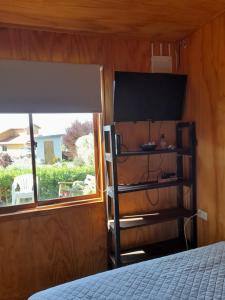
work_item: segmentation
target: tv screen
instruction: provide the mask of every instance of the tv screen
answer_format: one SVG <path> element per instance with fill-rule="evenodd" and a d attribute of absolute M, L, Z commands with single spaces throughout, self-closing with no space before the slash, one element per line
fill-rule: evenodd
<path fill-rule="evenodd" d="M 115 72 L 114 95 L 114 122 L 144 121 L 149 120 L 155 121 L 162 120 L 180 120 L 182 117 L 183 106 L 185 95 L 187 76 L 183 75 L 154 73 L 119 72 L 118 72 Z"/>

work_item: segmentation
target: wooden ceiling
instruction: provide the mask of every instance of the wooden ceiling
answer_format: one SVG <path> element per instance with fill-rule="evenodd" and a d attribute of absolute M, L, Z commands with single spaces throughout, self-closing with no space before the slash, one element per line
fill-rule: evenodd
<path fill-rule="evenodd" d="M 4 26 L 14 26 L 38 28 L 44 29 L 92 33 L 99 33 L 131 36 L 136 37 L 146 37 L 153 40 L 175 40 L 183 38 L 225 10 L 225 0 L 0 0 L 0 23 Z"/>

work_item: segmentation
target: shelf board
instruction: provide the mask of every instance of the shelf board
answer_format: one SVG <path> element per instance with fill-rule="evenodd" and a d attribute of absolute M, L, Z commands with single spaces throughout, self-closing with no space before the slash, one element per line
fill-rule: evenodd
<path fill-rule="evenodd" d="M 121 257 L 121 262 L 122 266 L 143 261 L 173 254 L 186 250 L 185 243 L 186 242 L 182 239 L 176 238 L 177 239 L 172 239 L 152 244 L 142 246 L 133 248 L 123 251 L 122 250 Z M 115 265 L 115 259 L 112 253 L 110 257 L 111 262 L 114 267 Z"/>
<path fill-rule="evenodd" d="M 184 155 L 191 155 L 190 149 L 188 148 L 184 148 L 180 149 L 176 148 L 175 149 L 171 149 L 165 148 L 167 149 L 159 149 L 148 151 L 139 150 L 135 151 L 130 151 L 122 152 L 118 154 L 117 153 L 117 157 L 130 156 L 135 156 L 148 155 L 167 154 L 172 153 L 176 153 Z"/>
<path fill-rule="evenodd" d="M 180 218 L 190 217 L 193 213 L 192 211 L 184 208 L 168 208 L 170 209 L 166 209 L 155 211 L 149 212 L 149 213 L 124 216 L 120 218 L 120 229 L 122 230 L 134 228 L 151 225 L 159 223 L 161 223 Z M 109 223 L 110 228 L 113 232 L 114 228 L 114 220 L 110 220 Z"/>
<path fill-rule="evenodd" d="M 165 182 L 147 182 L 139 184 L 132 184 L 122 185 L 118 185 L 118 193 L 123 193 L 136 192 L 146 190 L 163 188 L 177 186 L 182 184 L 185 185 L 189 186 L 192 184 L 191 181 L 187 180 L 180 179 L 176 180 L 173 180 Z M 112 186 L 109 186 L 108 191 L 108 195 L 111 197 L 113 197 L 113 190 Z"/>

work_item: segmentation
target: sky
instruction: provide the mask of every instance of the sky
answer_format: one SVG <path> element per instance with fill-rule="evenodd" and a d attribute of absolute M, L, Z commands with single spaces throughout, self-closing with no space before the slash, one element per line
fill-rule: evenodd
<path fill-rule="evenodd" d="M 74 121 L 78 119 L 82 122 L 84 122 L 88 120 L 92 120 L 92 114 L 83 113 L 77 114 L 64 113 L 62 114 L 33 114 L 33 123 L 41 127 L 40 134 L 61 134 L 65 133 L 65 129 L 71 126 Z M 0 114 L 0 132 L 12 128 L 28 128 L 29 124 L 28 114 Z"/>

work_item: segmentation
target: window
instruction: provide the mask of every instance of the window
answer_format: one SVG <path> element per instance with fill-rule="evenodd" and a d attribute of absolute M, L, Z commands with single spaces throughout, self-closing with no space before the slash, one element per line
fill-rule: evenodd
<path fill-rule="evenodd" d="M 87 113 L 50 113 L 46 114 L 0 114 L 0 207 L 6 207 L 24 205 L 31 206 L 82 199 L 93 198 L 99 196 L 98 181 L 99 165 L 97 151 L 98 140 L 97 129 L 97 114 Z"/>
<path fill-rule="evenodd" d="M 102 67 L 98 65 L 75 64 L 18 60 L 3 60 L 0 63 L 1 72 L 0 77 L 1 108 L 0 119 L 0 210 L 7 211 L 13 211 L 21 208 L 77 200 L 84 200 L 100 196 L 98 180 L 100 176 L 99 167 L 98 134 L 99 115 L 102 111 L 101 98 Z"/>

